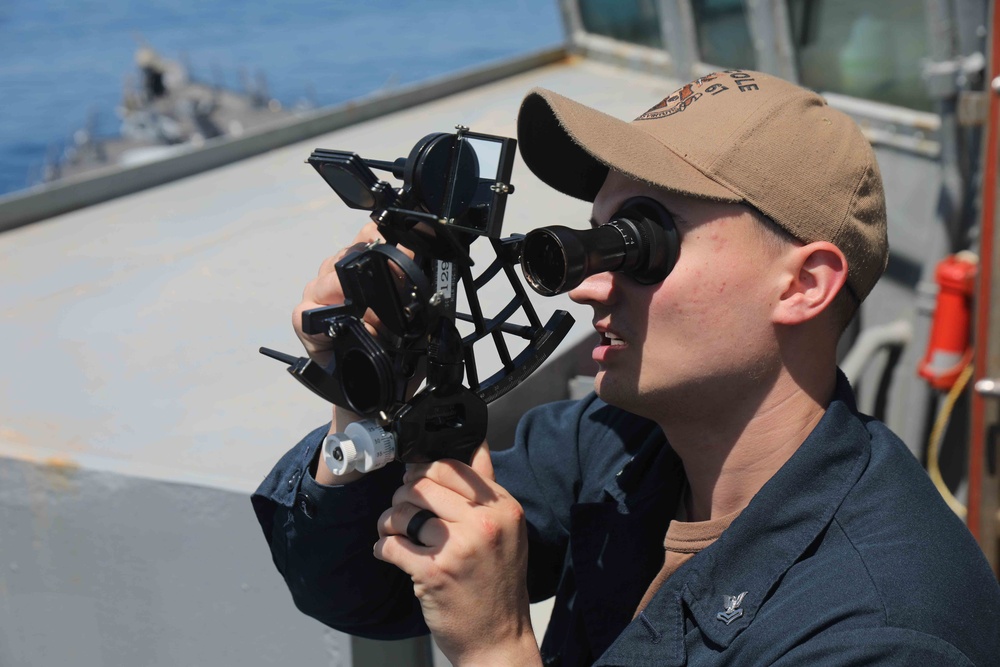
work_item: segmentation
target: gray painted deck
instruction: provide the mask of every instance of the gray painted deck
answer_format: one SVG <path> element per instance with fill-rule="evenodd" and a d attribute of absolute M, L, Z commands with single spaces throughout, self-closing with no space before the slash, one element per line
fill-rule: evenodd
<path fill-rule="evenodd" d="M 307 432 L 329 419 L 329 406 L 289 378 L 281 365 L 256 353 L 261 344 L 295 354 L 300 349 L 290 327 L 290 313 L 324 258 L 349 243 L 365 215 L 346 209 L 304 160 L 315 147 L 352 149 L 368 157 L 391 159 L 405 154 L 423 134 L 463 124 L 478 132 L 513 135 L 519 101 L 531 86 L 542 85 L 627 119 L 672 87 L 668 81 L 591 62 L 567 61 L 363 123 L 205 173 L 0 234 L 0 337 L 4 370 L 0 390 L 0 664 L 215 664 L 350 664 L 350 642 L 297 613 L 273 568 L 246 498 L 280 455 Z M 507 208 L 505 235 L 545 224 L 586 225 L 590 206 L 560 196 L 537 181 L 519 160 L 512 179 L 517 188 Z M 563 350 L 589 333 L 590 309 L 538 297 L 535 302 L 545 318 L 555 307 L 570 308 L 579 323 Z"/>
<path fill-rule="evenodd" d="M 647 100 L 668 87 L 663 81 L 587 62 L 551 67 L 356 126 L 187 179 L 0 234 L 0 281 L 4 286 L 0 307 L 4 362 L 0 448 L 3 455 L 36 459 L 55 457 L 86 466 L 155 477 L 205 482 L 248 491 L 298 435 L 327 418 L 327 406 L 286 377 L 281 365 L 256 354 L 260 344 L 297 353 L 299 348 L 289 325 L 291 309 L 325 257 L 350 242 L 365 216 L 347 209 L 304 161 L 314 147 L 345 148 L 383 159 L 404 155 L 421 135 L 463 123 L 475 131 L 512 135 L 519 100 L 532 85 L 542 85 L 627 117 L 638 107 L 624 99 Z M 523 232 L 542 224 L 585 225 L 589 206 L 549 191 L 518 161 L 503 233 Z M 575 335 L 586 334 L 589 312 L 563 299 L 536 299 L 540 312 L 570 306 L 580 323 Z"/>

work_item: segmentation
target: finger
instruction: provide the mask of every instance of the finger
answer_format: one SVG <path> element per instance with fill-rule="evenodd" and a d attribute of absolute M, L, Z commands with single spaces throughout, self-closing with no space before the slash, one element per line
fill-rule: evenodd
<path fill-rule="evenodd" d="M 342 249 L 335 254 L 325 259 L 321 264 L 317 274 L 318 277 L 326 275 L 335 272 L 336 264 L 348 254 L 356 249 L 356 246 L 350 246 L 350 247 Z"/>
<path fill-rule="evenodd" d="M 431 464 L 429 463 L 409 463 L 405 465 L 405 472 L 402 480 L 404 484 L 415 481 L 426 476 L 426 473 Z"/>
<path fill-rule="evenodd" d="M 373 243 L 384 243 L 386 240 L 379 231 L 377 225 L 373 222 L 368 222 L 359 231 L 350 246 L 342 249 L 322 262 L 318 272 L 316 276 L 323 276 L 335 272 L 336 264 L 346 256 L 353 252 L 360 252 Z"/>
<path fill-rule="evenodd" d="M 303 292 L 302 302 L 296 307 L 293 314 L 295 327 L 298 332 L 301 327 L 301 313 L 307 310 L 329 306 L 343 304 L 346 299 L 339 277 L 335 271 L 317 277 L 308 284 Z M 369 308 L 364 315 L 364 321 L 370 333 L 375 333 L 381 323 Z"/>
<path fill-rule="evenodd" d="M 355 247 L 366 245 L 374 241 L 387 242 L 387 240 L 380 232 L 377 224 L 373 222 L 369 222 L 360 230 L 353 243 Z M 395 246 L 412 260 L 416 256 L 412 250 L 401 245 Z"/>
<path fill-rule="evenodd" d="M 443 459 L 429 464 L 421 464 L 410 467 L 404 475 L 404 484 L 417 485 L 423 479 L 429 480 L 455 493 L 468 503 L 487 504 L 506 494 L 502 488 L 492 480 L 492 466 L 488 459 L 485 463 L 480 461 L 478 465 L 489 477 L 483 475 L 468 465 L 454 459 Z M 488 458 L 489 454 L 487 449 L 484 455 Z"/>
<path fill-rule="evenodd" d="M 361 230 L 354 240 L 351 248 L 361 250 L 366 246 L 374 242 L 389 242 L 381 233 L 376 223 L 369 221 Z M 396 245 L 398 249 L 411 259 L 415 258 L 415 253 L 408 248 L 402 245 Z"/>
<path fill-rule="evenodd" d="M 370 220 L 361 227 L 353 242 L 354 245 L 367 244 L 377 240 L 383 242 L 386 240 L 379 230 L 377 224 L 373 221 Z"/>
<path fill-rule="evenodd" d="M 302 298 L 303 302 L 311 302 L 323 305 L 332 305 L 344 302 L 344 292 L 338 275 L 335 270 L 320 275 L 308 283 L 303 293 Z"/>
<path fill-rule="evenodd" d="M 446 523 L 435 516 L 429 518 L 419 513 L 430 511 L 410 503 L 401 503 L 386 510 L 379 518 L 377 526 L 379 537 L 386 537 L 397 535 L 405 537 L 411 540 L 415 538 L 419 542 L 419 546 L 431 547 L 443 544 L 447 538 L 448 531 Z"/>
<path fill-rule="evenodd" d="M 332 305 L 305 300 L 296 306 L 292 314 L 292 324 L 295 332 L 311 356 L 315 354 L 324 354 L 333 349 L 332 339 L 324 332 L 313 334 L 304 333 L 303 312 Z M 369 310 L 362 323 L 371 335 L 378 336 L 378 328 L 381 324 Z"/>
<path fill-rule="evenodd" d="M 392 500 L 392 506 L 407 503 L 422 509 L 427 509 L 431 511 L 444 522 L 456 522 L 466 519 L 469 510 L 475 505 L 470 500 L 433 480 L 426 478 L 421 478 L 410 483 L 402 485 L 394 493 Z"/>
<path fill-rule="evenodd" d="M 294 309 L 292 315 L 292 321 L 293 329 L 300 340 L 309 356 L 319 363 L 325 365 L 329 360 L 332 347 L 331 339 L 324 334 L 306 334 L 303 329 L 303 311 L 320 306 L 318 304 L 303 302 Z"/>
<path fill-rule="evenodd" d="M 482 444 L 472 453 L 472 459 L 470 466 L 483 477 L 492 481 L 496 481 L 496 476 L 493 471 L 493 462 L 490 458 L 490 445 L 484 440 Z M 436 462 L 432 461 L 429 463 L 406 463 L 406 471 L 403 475 L 403 483 L 410 482 L 422 477 L 426 477 L 428 468 Z M 486 460 L 477 460 L 477 457 L 484 458 Z"/>
<path fill-rule="evenodd" d="M 471 460 L 470 467 L 482 477 L 491 481 L 495 481 L 495 474 L 492 462 L 488 443 L 485 440 L 475 451 Z"/>
<path fill-rule="evenodd" d="M 380 538 L 373 547 L 373 555 L 378 559 L 395 565 L 407 574 L 413 577 L 419 568 L 422 558 L 426 558 L 426 547 L 419 547 L 407 538 L 399 535 L 394 535 Z"/>

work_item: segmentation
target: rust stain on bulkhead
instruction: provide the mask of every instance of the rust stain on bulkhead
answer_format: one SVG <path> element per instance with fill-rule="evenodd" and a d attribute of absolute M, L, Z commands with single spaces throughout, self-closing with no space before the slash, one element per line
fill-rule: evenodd
<path fill-rule="evenodd" d="M 51 470 L 67 474 L 74 473 L 80 469 L 80 464 L 74 460 L 63 456 L 53 456 L 45 459 L 41 462 Z"/>
<path fill-rule="evenodd" d="M 74 478 L 81 467 L 79 463 L 65 456 L 51 456 L 40 461 L 42 474 L 45 486 L 52 492 L 61 493 L 75 492 L 78 488 Z"/>

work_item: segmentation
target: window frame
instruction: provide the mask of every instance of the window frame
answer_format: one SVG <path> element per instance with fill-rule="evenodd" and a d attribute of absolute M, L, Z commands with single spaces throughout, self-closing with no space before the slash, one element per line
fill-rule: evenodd
<path fill-rule="evenodd" d="M 587 32 L 582 23 L 578 0 L 560 0 L 569 48 L 573 53 L 611 64 L 684 81 L 725 67 L 703 61 L 700 55 L 693 9 L 690 0 L 658 0 L 661 36 L 665 49 L 651 48 Z M 831 106 L 848 114 L 858 122 L 869 142 L 936 159 L 941 153 L 940 137 L 941 118 L 938 113 L 921 111 L 864 98 L 819 90 Z M 757 62 L 757 69 L 800 84 L 796 63 L 787 0 L 744 0 L 748 24 Z M 937 47 L 929 42 L 929 58 Z"/>

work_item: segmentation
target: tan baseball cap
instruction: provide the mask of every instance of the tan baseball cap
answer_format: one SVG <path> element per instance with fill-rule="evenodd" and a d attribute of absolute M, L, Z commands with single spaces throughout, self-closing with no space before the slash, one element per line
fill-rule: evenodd
<path fill-rule="evenodd" d="M 885 204 L 881 176 L 870 144 L 850 117 L 828 106 L 820 95 L 770 75 L 747 70 L 730 70 L 708 74 L 676 90 L 633 121 L 626 122 L 583 105 L 551 91 L 537 88 L 529 92 L 522 104 L 517 124 L 521 154 L 531 171 L 550 186 L 573 197 L 593 201 L 611 168 L 654 186 L 693 197 L 752 205 L 802 242 L 829 241 L 838 246 L 849 261 L 848 285 L 860 301 L 866 298 L 884 270 L 888 259 Z"/>

